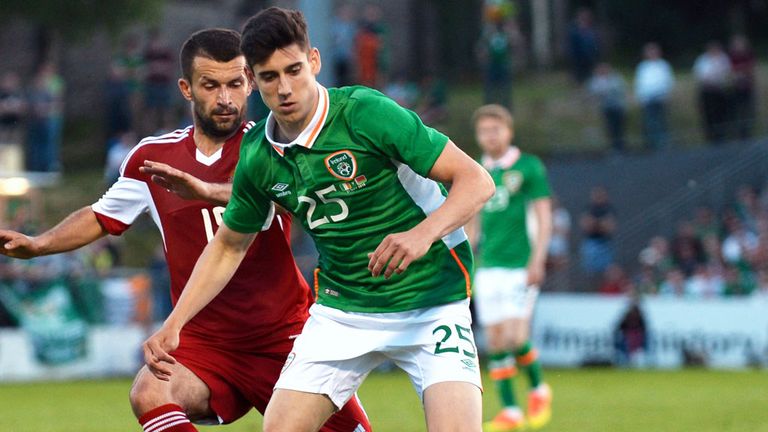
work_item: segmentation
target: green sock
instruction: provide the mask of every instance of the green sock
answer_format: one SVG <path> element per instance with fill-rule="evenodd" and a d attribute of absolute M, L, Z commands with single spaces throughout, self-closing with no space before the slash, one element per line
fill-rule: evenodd
<path fill-rule="evenodd" d="M 539 386 L 543 380 L 542 375 L 542 370 L 540 361 L 538 359 L 538 353 L 531 345 L 530 341 L 527 341 L 515 350 L 514 354 L 518 364 L 526 370 L 530 383 L 531 388 L 535 388 Z"/>
<path fill-rule="evenodd" d="M 501 401 L 503 406 L 507 408 L 517 407 L 514 390 L 514 378 L 516 371 L 512 354 L 508 352 L 497 352 L 489 355 L 489 369 Z"/>

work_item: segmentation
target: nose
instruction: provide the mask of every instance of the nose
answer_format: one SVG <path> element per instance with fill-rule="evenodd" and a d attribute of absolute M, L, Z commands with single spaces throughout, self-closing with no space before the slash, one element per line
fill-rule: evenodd
<path fill-rule="evenodd" d="M 291 93 L 291 87 L 289 81 L 286 76 L 282 76 L 279 78 L 278 89 L 278 94 L 282 97 L 287 98 Z"/>
<path fill-rule="evenodd" d="M 229 106 L 232 102 L 231 93 L 229 89 L 225 86 L 222 86 L 218 92 L 217 101 L 218 104 L 224 106 Z"/>

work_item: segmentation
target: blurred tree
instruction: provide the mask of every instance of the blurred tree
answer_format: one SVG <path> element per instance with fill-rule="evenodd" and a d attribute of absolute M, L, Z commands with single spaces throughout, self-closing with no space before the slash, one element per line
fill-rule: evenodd
<path fill-rule="evenodd" d="M 71 40 L 85 37 L 93 33 L 94 29 L 103 29 L 116 36 L 127 24 L 138 21 L 152 21 L 158 19 L 166 0 L 70 0 L 66 1 L 56 0 L 3 0 L 0 4 L 0 23 L 13 19 L 23 18 L 37 26 L 37 64 L 48 58 L 56 55 L 55 51 L 61 39 Z"/>

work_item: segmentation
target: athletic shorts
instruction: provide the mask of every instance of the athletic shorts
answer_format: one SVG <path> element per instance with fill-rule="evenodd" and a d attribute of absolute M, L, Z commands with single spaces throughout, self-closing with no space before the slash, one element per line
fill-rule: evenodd
<path fill-rule="evenodd" d="M 261 353 L 226 351 L 201 343 L 194 343 L 194 338 L 187 337 L 179 348 L 171 353 L 181 364 L 189 369 L 207 385 L 211 393 L 209 402 L 212 409 L 217 415 L 219 423 L 224 424 L 230 423 L 245 415 L 251 408 L 255 408 L 263 414 L 292 344 L 286 343 L 284 353 Z M 347 407 L 330 418 L 321 431 L 326 432 L 355 432 L 366 429 L 358 425 L 369 425 L 368 420 L 363 410 L 359 408 L 359 401 L 355 400 L 351 407 Z"/>
<path fill-rule="evenodd" d="M 436 383 L 453 381 L 468 382 L 482 389 L 477 352 L 472 331 L 468 299 L 446 305 L 395 313 L 350 313 L 316 304 L 310 308 L 310 316 L 301 335 L 296 339 L 293 352 L 289 356 L 275 388 L 327 395 L 337 407 L 342 406 L 356 391 L 370 371 L 389 359 L 407 373 L 420 398 L 426 388 Z"/>
<path fill-rule="evenodd" d="M 481 268 L 476 271 L 474 282 L 474 304 L 477 315 L 478 322 L 483 326 L 493 325 L 511 319 L 530 319 L 539 291 L 537 286 L 527 286 L 527 271 L 523 269 L 491 268 Z"/>

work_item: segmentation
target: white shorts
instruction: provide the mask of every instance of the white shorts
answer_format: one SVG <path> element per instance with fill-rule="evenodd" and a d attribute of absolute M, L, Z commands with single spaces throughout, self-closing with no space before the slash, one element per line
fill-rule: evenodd
<path fill-rule="evenodd" d="M 483 268 L 476 271 L 474 282 L 474 303 L 477 314 L 478 322 L 483 326 L 493 325 L 511 319 L 530 319 L 539 291 L 538 286 L 527 286 L 527 269 L 489 268 Z"/>
<path fill-rule="evenodd" d="M 482 389 L 477 351 L 472 332 L 468 299 L 440 306 L 395 313 L 351 313 L 315 304 L 310 309 L 310 317 L 301 334 L 296 340 L 275 388 L 328 395 L 336 407 L 342 407 L 356 391 L 370 371 L 386 360 L 391 360 L 408 374 L 420 398 L 426 388 L 435 383 L 453 381 L 469 382 Z"/>

